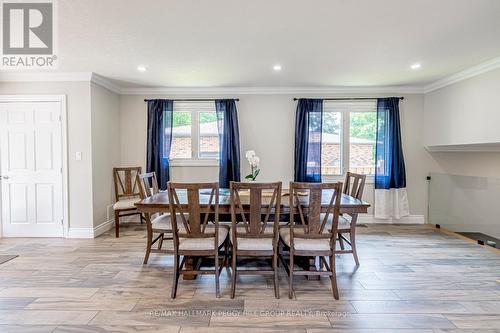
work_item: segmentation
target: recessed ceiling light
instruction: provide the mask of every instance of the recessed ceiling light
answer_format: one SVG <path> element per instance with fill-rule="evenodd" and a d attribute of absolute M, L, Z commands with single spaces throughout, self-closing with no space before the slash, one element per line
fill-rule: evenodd
<path fill-rule="evenodd" d="M 146 72 L 147 68 L 145 66 L 139 65 L 137 68 L 138 71 L 142 72 Z"/>
<path fill-rule="evenodd" d="M 282 70 L 282 66 L 279 64 L 277 64 L 273 66 L 273 70 L 276 71 L 280 71 Z"/>
<path fill-rule="evenodd" d="M 415 63 L 411 65 L 411 69 L 414 70 L 419 69 L 421 68 L 421 64 L 419 63 Z"/>

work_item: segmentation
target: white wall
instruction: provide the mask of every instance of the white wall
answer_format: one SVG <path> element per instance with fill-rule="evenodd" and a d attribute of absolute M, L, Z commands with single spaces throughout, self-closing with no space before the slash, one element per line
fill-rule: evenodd
<path fill-rule="evenodd" d="M 112 168 L 120 165 L 119 122 L 120 124 L 119 111 L 119 95 L 93 83 L 91 85 L 91 127 L 92 149 L 92 181 L 93 203 L 93 226 L 96 227 L 105 223 L 110 219 L 113 219 L 114 215 L 108 213 L 109 206 L 115 202 L 114 185 L 112 174 Z"/>
<path fill-rule="evenodd" d="M 425 101 L 424 114 L 426 145 L 446 145 L 492 143 L 500 143 L 500 132 L 497 127 L 500 122 L 500 68 L 459 82 L 425 94 Z"/>
<path fill-rule="evenodd" d="M 242 177 L 249 172 L 249 168 L 244 159 L 244 151 L 254 149 L 261 158 L 261 172 L 259 176 L 260 181 L 273 181 L 280 180 L 286 184 L 293 179 L 294 129 L 296 103 L 291 95 L 245 95 L 239 96 L 238 110 L 242 159 Z M 426 211 L 426 200 L 427 186 L 425 178 L 428 172 L 427 166 L 430 161 L 430 156 L 424 148 L 423 139 L 423 95 L 407 95 L 400 105 L 401 109 L 404 152 L 406 161 L 408 190 L 411 214 L 423 217 Z M 139 165 L 145 168 L 146 150 L 146 104 L 143 98 L 174 98 L 178 96 L 152 95 L 121 95 L 120 100 L 120 147 L 121 165 L 126 166 Z M 171 179 L 178 181 L 218 181 L 218 167 L 171 167 Z M 373 185 L 369 184 L 365 192 L 365 200 L 373 203 Z M 210 96 L 231 98 L 236 96 L 219 96 Z M 312 95 L 300 97 L 318 97 Z"/>
<path fill-rule="evenodd" d="M 87 228 L 92 226 L 92 169 L 91 156 L 92 152 L 91 145 L 90 82 L 0 82 L 0 94 L 22 94 L 26 95 L 33 94 L 65 94 L 67 98 L 68 166 L 69 220 L 69 228 Z M 75 161 L 75 154 L 77 151 L 82 152 L 83 159 L 80 161 Z"/>

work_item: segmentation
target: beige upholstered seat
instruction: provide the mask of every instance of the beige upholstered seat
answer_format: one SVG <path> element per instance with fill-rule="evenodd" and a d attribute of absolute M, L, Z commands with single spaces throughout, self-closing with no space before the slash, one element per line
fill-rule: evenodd
<path fill-rule="evenodd" d="M 300 251 L 330 251 L 330 239 L 310 239 L 300 238 L 296 236 L 304 233 L 303 228 L 298 226 L 294 228 L 294 233 L 296 237 L 294 237 L 294 249 Z M 286 245 L 290 247 L 290 228 L 284 227 L 280 229 L 280 236 Z"/>
<path fill-rule="evenodd" d="M 345 216 L 340 215 L 339 217 L 338 224 L 338 230 L 347 230 L 351 228 L 350 220 Z M 330 229 L 331 227 L 331 222 L 333 217 L 330 213 L 328 220 L 326 227 L 326 228 Z M 324 218 L 325 214 L 323 212 L 321 215 L 321 222 Z"/>
<path fill-rule="evenodd" d="M 171 231 L 172 229 L 172 223 L 171 218 L 169 214 L 162 214 L 164 215 L 160 215 L 153 219 L 151 223 L 154 230 Z"/>
<path fill-rule="evenodd" d="M 155 217 L 152 221 L 152 226 L 154 230 L 157 230 L 172 231 L 172 222 L 170 214 L 165 214 Z M 181 230 L 185 230 L 181 220 L 179 212 L 177 215 L 177 224 L 179 229 Z M 188 218 L 188 216 L 185 217 Z"/>
<path fill-rule="evenodd" d="M 273 251 L 273 238 L 246 238 L 243 236 L 237 236 L 238 241 L 237 246 L 238 250 L 247 251 Z M 273 224 L 269 222 L 263 234 L 268 234 L 273 235 Z M 245 233 L 245 227 L 237 227 L 237 231 L 240 233 Z M 233 242 L 232 231 L 230 235 L 231 239 L 231 242 Z"/>
<path fill-rule="evenodd" d="M 134 209 L 136 208 L 134 204 L 140 201 L 141 199 L 138 197 L 132 197 L 134 198 L 122 199 L 118 201 L 113 205 L 113 209 L 115 210 L 119 210 Z"/>
<path fill-rule="evenodd" d="M 209 238 L 179 238 L 179 250 L 214 250 L 214 236 Z M 219 243 L 217 247 L 219 247 L 223 244 L 227 237 L 230 229 L 224 226 L 219 226 L 218 241 Z M 210 233 L 213 227 L 207 227 L 207 230 L 205 230 L 205 233 Z"/>

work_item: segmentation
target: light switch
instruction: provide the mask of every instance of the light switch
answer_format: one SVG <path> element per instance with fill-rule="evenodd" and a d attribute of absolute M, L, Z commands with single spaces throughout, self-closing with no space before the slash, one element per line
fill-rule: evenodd
<path fill-rule="evenodd" d="M 82 159 L 82 152 L 76 152 L 75 157 L 77 161 L 81 161 Z"/>

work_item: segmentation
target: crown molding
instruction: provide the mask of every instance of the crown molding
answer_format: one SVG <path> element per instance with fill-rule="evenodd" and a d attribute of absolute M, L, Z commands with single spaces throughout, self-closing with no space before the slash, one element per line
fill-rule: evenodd
<path fill-rule="evenodd" d="M 91 77 L 90 81 L 117 94 L 121 94 L 122 89 L 121 88 L 121 87 L 112 82 L 108 79 L 95 73 L 91 73 Z"/>
<path fill-rule="evenodd" d="M 410 86 L 362 86 L 358 87 L 354 86 L 350 87 L 346 86 L 342 87 L 338 86 L 330 87 L 162 87 L 140 88 L 121 88 L 121 94 L 126 95 L 189 95 L 193 96 L 234 94 L 241 95 L 272 94 L 307 95 L 354 94 L 422 94 L 424 90 L 420 87 Z"/>
<path fill-rule="evenodd" d="M 444 78 L 436 81 L 424 87 L 423 90 L 424 93 L 428 93 L 436 90 L 450 85 L 476 76 L 496 69 L 500 68 L 500 56 L 490 60 L 469 68 Z"/>
<path fill-rule="evenodd" d="M 91 80 L 92 74 L 91 72 L 0 72 L 0 82 L 88 82 Z"/>
<path fill-rule="evenodd" d="M 0 72 L 0 82 L 92 82 L 109 90 L 118 94 L 121 94 L 121 88 L 108 79 L 93 72 L 20 72 Z"/>

